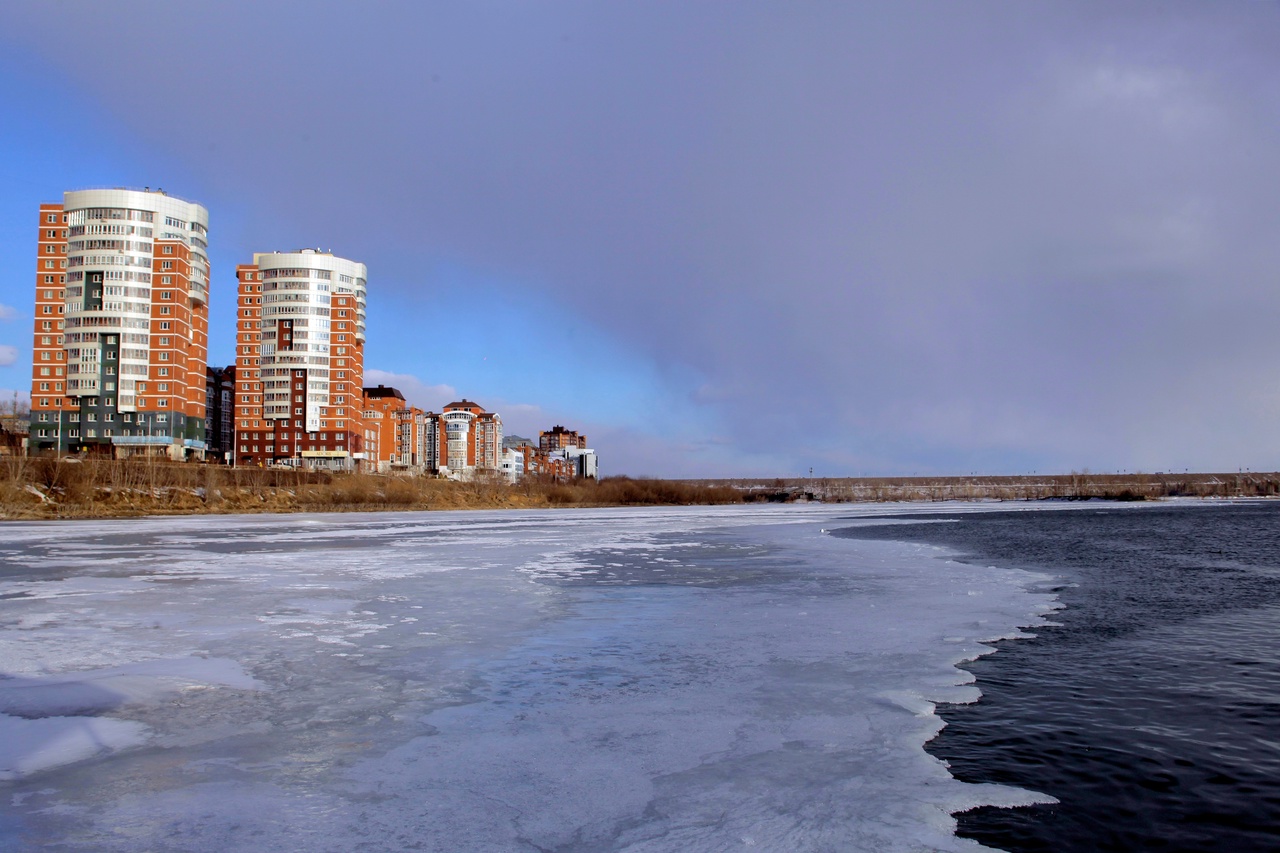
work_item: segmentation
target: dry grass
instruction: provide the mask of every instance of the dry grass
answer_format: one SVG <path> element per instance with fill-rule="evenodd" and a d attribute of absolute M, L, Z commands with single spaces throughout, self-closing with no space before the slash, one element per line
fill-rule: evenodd
<path fill-rule="evenodd" d="M 139 515 L 264 512 L 413 510 L 732 503 L 744 501 L 743 492 L 729 487 L 707 487 L 674 481 L 636 480 L 620 477 L 563 484 L 529 478 L 515 486 L 495 477 L 456 482 L 425 477 L 367 474 L 333 474 L 285 469 L 229 468 L 141 459 L 118 460 L 37 458 L 0 460 L 0 518 L 16 519 L 122 517 Z"/>
<path fill-rule="evenodd" d="M 0 519 L 29 519 L 123 517 L 142 515 L 313 511 L 352 511 L 720 504 L 814 500 L 827 502 L 868 501 L 1023 500 L 1105 498 L 1123 500 L 1145 500 L 1171 496 L 1248 497 L 1280 495 L 1280 474 L 1086 474 L 1009 477 L 870 478 L 833 479 L 681 481 L 617 477 L 561 483 L 528 478 L 513 486 L 499 479 L 480 478 L 464 483 L 422 477 L 364 474 L 333 474 L 285 469 L 238 468 L 174 463 L 154 459 L 106 460 L 100 459 L 0 458 Z"/>

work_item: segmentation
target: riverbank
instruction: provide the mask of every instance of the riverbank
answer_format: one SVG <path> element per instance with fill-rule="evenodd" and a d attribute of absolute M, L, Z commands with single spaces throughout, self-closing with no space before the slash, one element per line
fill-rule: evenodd
<path fill-rule="evenodd" d="M 807 478 L 765 480 L 741 479 L 706 479 L 685 481 L 693 485 L 731 488 L 766 499 L 782 501 L 805 500 L 828 502 L 853 502 L 979 500 L 1154 500 L 1170 497 L 1199 497 L 1208 498 L 1280 496 L 1280 473 L 1102 473 L 1074 472 L 1069 474 L 1045 475 L 921 477 Z"/>
<path fill-rule="evenodd" d="M 987 477 L 831 478 L 752 480 L 667 480 L 620 477 L 561 483 L 530 478 L 514 485 L 493 477 L 460 482 L 423 477 L 369 474 L 340 474 L 282 469 L 241 468 L 136 460 L 13 458 L 0 460 L 0 519 L 114 518 L 150 515 L 476 509 L 727 504 L 761 502 L 895 502 L 899 501 L 1088 499 L 1147 500 L 1178 496 L 1211 497 L 1280 496 L 1280 473 L 1205 474 L 1084 474 Z"/>
<path fill-rule="evenodd" d="M 467 483 L 424 477 L 369 474 L 334 474 L 286 469 L 238 468 L 153 461 L 37 458 L 4 460 L 0 472 L 0 519 L 78 519 L 168 515 L 402 510 L 498 509 L 579 506 L 705 505 L 739 503 L 756 499 L 747 491 L 729 487 L 660 480 L 637 480 L 621 477 L 563 483 L 528 478 L 515 486 L 497 478 L 478 478 Z"/>

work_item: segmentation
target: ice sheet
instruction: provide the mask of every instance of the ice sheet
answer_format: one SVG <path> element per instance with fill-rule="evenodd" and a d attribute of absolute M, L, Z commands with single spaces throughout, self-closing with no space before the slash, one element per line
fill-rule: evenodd
<path fill-rule="evenodd" d="M 984 803 L 1010 805 L 1045 799 L 1027 791 L 959 783 L 921 747 L 941 726 L 934 703 L 976 699 L 978 690 L 955 664 L 989 651 L 985 643 L 1037 624 L 1055 605 L 1030 573 L 961 564 L 931 546 L 840 539 L 823 533 L 883 507 L 794 507 L 234 517 L 7 525 L 0 543 L 0 764 L 12 797 L 0 813 L 0 830 L 16 844 L 58 844 L 69 850 L 739 850 L 972 850 L 978 845 L 955 837 L 952 812 Z"/>

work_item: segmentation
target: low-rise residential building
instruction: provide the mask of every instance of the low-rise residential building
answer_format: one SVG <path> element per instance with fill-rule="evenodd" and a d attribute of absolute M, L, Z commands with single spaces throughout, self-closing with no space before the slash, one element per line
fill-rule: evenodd
<path fill-rule="evenodd" d="M 400 390 L 380 385 L 375 388 L 363 388 L 364 401 L 363 410 L 366 427 L 366 451 L 371 469 L 382 472 L 422 473 L 432 469 L 427 464 L 427 425 L 428 413 L 407 403 Z"/>
<path fill-rule="evenodd" d="M 499 467 L 502 475 L 509 483 L 515 483 L 522 479 L 525 473 L 525 456 L 521 451 L 513 447 L 504 447 L 500 459 Z"/>
<path fill-rule="evenodd" d="M 429 415 L 435 422 L 434 430 L 429 430 L 435 442 L 434 453 L 427 453 L 434 458 L 436 471 L 452 478 L 467 479 L 479 472 L 499 472 L 502 443 L 502 420 L 497 413 L 489 412 L 476 403 L 465 399 L 446 405 L 439 415 Z"/>

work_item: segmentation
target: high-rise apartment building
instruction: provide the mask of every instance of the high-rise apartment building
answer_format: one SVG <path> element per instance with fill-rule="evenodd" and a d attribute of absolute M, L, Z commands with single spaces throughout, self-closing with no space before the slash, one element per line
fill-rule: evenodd
<path fill-rule="evenodd" d="M 365 331 L 366 266 L 313 248 L 296 252 L 255 254 L 253 265 L 238 265 L 239 295 L 237 308 L 235 461 L 239 464 L 264 465 L 268 463 L 350 470 L 363 456 L 362 390 Z"/>
<path fill-rule="evenodd" d="M 31 451 L 90 452 L 124 455 L 143 450 L 161 451 L 176 459 L 203 455 L 210 271 L 207 252 L 208 214 L 204 207 L 155 190 L 91 189 L 64 193 L 63 203 L 40 205 L 33 353 Z"/>

